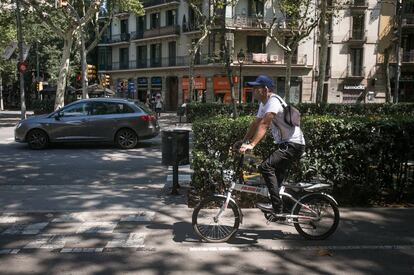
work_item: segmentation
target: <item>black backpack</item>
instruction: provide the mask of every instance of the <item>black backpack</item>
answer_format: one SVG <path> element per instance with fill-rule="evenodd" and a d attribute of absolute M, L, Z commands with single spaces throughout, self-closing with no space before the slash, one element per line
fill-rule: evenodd
<path fill-rule="evenodd" d="M 293 106 L 287 104 L 280 96 L 276 95 L 272 95 L 272 97 L 274 97 L 278 99 L 282 106 L 284 110 L 284 120 L 290 127 L 296 126 L 300 127 L 300 121 L 301 115 L 298 109 Z"/>

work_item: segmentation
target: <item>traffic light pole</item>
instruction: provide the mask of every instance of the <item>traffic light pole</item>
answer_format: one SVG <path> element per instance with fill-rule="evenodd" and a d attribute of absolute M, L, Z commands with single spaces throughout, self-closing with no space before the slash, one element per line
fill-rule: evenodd
<path fill-rule="evenodd" d="M 23 50 L 23 43 L 22 28 L 21 24 L 20 5 L 20 0 L 16 0 L 16 13 L 17 33 L 18 39 L 19 57 L 19 61 L 22 62 L 24 61 Z M 20 70 L 19 69 L 20 81 L 20 87 L 21 107 L 21 119 L 26 119 L 26 108 L 25 99 L 24 78 L 24 73 Z"/>

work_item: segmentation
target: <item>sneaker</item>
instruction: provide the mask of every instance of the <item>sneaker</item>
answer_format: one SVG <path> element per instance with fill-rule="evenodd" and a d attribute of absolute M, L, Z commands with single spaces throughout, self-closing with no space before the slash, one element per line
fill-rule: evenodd
<path fill-rule="evenodd" d="M 264 211 L 268 212 L 272 212 L 279 213 L 281 210 L 281 206 L 278 207 L 278 209 L 274 209 L 272 205 L 273 204 L 267 203 L 258 203 L 256 204 L 257 208 L 258 208 Z"/>

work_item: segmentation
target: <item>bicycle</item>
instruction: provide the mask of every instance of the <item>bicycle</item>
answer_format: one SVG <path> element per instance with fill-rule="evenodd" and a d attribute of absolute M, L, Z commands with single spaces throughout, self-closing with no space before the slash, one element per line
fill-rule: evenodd
<path fill-rule="evenodd" d="M 281 213 L 267 212 L 260 210 L 263 212 L 268 224 L 274 222 L 285 224 L 293 224 L 298 233 L 308 240 L 322 240 L 327 238 L 335 232 L 339 223 L 340 216 L 337 202 L 332 196 L 322 191 L 332 188 L 330 184 L 322 183 L 319 179 L 311 182 L 305 182 L 291 183 L 283 182 L 279 192 L 282 203 L 286 198 L 293 202 L 293 207 L 285 209 Z M 232 192 L 235 191 L 251 193 L 269 198 L 268 190 L 266 186 L 248 184 L 253 175 L 249 175 L 243 170 L 244 155 L 241 155 L 240 161 L 235 170 L 229 170 L 223 171 L 223 181 L 225 184 L 225 191 L 221 194 L 214 194 L 204 199 L 195 207 L 192 217 L 192 223 L 195 233 L 203 240 L 207 242 L 223 242 L 227 241 L 234 236 L 243 220 L 243 215 L 241 209 L 232 197 Z M 234 171 L 240 171 L 239 175 Z M 299 197 L 295 195 L 292 193 L 297 193 Z M 256 177 L 261 175 L 256 173 Z"/>

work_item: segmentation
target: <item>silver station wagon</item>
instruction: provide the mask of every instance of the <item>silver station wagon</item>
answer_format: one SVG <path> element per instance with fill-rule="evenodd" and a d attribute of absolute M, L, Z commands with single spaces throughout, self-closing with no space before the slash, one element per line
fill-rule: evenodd
<path fill-rule="evenodd" d="M 16 125 L 15 132 L 15 142 L 27 142 L 30 148 L 35 149 L 43 149 L 47 147 L 49 143 L 70 142 L 108 142 L 115 143 L 119 148 L 126 149 L 134 148 L 140 140 L 153 138 L 159 134 L 160 128 L 156 117 L 154 113 L 144 105 L 138 102 L 124 99 L 104 98 L 95 98 L 76 101 L 48 115 L 34 116 L 21 121 Z"/>

